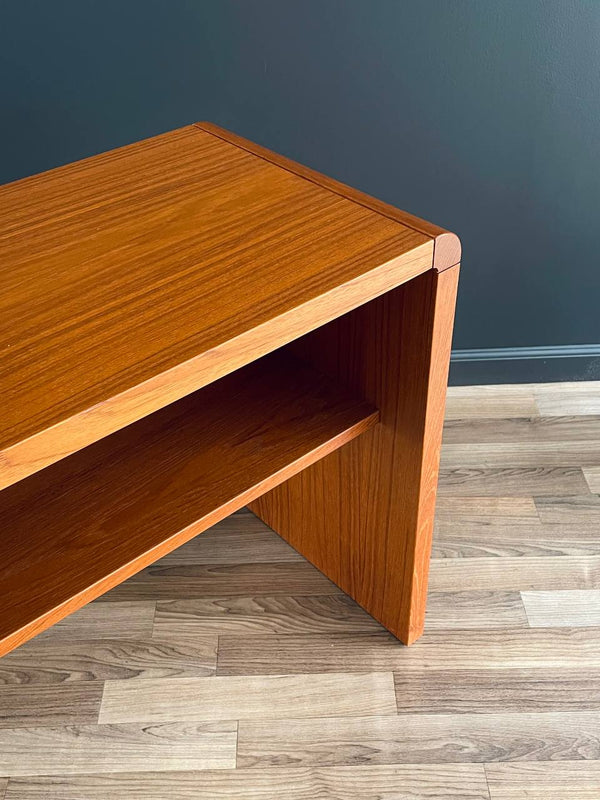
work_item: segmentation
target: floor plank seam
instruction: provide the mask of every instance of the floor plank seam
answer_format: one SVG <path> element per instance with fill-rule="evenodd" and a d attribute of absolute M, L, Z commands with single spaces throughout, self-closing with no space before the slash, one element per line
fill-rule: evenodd
<path fill-rule="evenodd" d="M 492 793 L 489 781 L 489 777 L 487 767 L 487 762 L 482 765 L 483 769 L 483 774 L 485 779 L 487 790 L 488 796 L 488 800 L 493 800 L 492 795 Z"/>

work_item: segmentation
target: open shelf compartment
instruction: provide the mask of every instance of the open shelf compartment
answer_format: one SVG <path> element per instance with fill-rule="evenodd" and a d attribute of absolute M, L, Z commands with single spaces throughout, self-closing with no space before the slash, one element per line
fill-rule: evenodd
<path fill-rule="evenodd" d="M 0 620 L 0 655 L 4 654 L 288 478 L 375 425 L 380 415 L 374 407 L 350 395 L 328 378 L 285 353 L 275 352 L 229 375 L 3 490 L 0 494 L 0 584 L 3 588 L 3 605 Z"/>

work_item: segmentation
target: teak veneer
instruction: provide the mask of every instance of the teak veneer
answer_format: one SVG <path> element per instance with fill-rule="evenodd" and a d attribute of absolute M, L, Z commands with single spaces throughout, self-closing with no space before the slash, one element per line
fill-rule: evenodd
<path fill-rule="evenodd" d="M 0 584 L 3 594 L 0 621 L 0 654 L 5 653 L 246 503 L 406 644 L 422 633 L 447 375 L 460 256 L 459 240 L 452 234 L 208 123 L 200 123 L 0 187 L 0 370 L 2 401 L 0 420 Z"/>

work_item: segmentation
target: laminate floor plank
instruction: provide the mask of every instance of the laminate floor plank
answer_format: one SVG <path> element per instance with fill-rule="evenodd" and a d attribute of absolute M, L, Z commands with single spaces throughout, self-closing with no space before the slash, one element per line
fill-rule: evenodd
<path fill-rule="evenodd" d="M 483 591 L 429 591 L 426 616 L 426 630 L 477 629 L 512 628 L 527 627 L 528 623 L 520 593 L 515 591 L 509 592 L 481 590 Z"/>
<path fill-rule="evenodd" d="M 473 762 L 600 759 L 600 716 L 596 711 L 560 713 L 419 714 L 386 717 L 295 719 L 272 721 L 240 721 L 238 737 L 238 767 L 259 768 L 278 766 L 335 766 L 358 764 L 429 764 Z"/>
<path fill-rule="evenodd" d="M 596 431 L 596 438 L 585 441 L 575 440 L 533 442 L 528 440 L 512 442 L 491 442 L 449 443 L 443 447 L 441 459 L 441 468 L 446 470 L 451 469 L 503 469 L 553 467 L 561 468 L 573 467 L 593 467 L 598 463 L 600 450 L 600 437 Z"/>
<path fill-rule="evenodd" d="M 541 414 L 546 417 L 573 415 L 600 415 L 600 381 L 582 382 L 570 382 L 539 384 L 535 384 L 533 390 L 536 404 Z"/>
<path fill-rule="evenodd" d="M 597 800 L 600 796 L 600 762 L 589 761 L 583 762 L 578 761 L 570 762 L 551 761 L 545 762 L 491 764 L 485 766 L 491 800 Z"/>
<path fill-rule="evenodd" d="M 600 675 L 597 671 L 548 668 L 544 669 L 508 669 L 486 668 L 456 670 L 440 668 L 417 671 L 403 669 L 395 673 L 396 696 L 399 713 L 481 713 L 567 711 L 600 711 Z"/>
<path fill-rule="evenodd" d="M 5 796 L 6 789 L 8 784 L 8 779 L 2 778 L 0 778 L 0 800 L 4 800 Z"/>
<path fill-rule="evenodd" d="M 88 640 L 54 643 L 32 641 L 4 656 L 0 661 L 0 685 L 23 684 L 46 684 L 148 678 L 173 678 L 179 676 L 209 676 L 215 673 L 217 654 L 217 635 L 194 638 L 193 642 L 185 639 L 164 641 L 158 639 L 136 640 Z M 113 604 L 104 604 L 108 618 Z"/>
<path fill-rule="evenodd" d="M 508 557 L 500 558 L 494 557 L 463 559 L 431 559 L 429 585 L 430 591 L 436 592 L 455 591 L 484 591 L 491 586 L 497 591 L 538 591 L 562 589 L 593 589 L 600 588 L 600 555 L 589 556 Z"/>
<path fill-rule="evenodd" d="M 590 516 L 580 518 L 575 524 L 565 515 L 562 522 L 541 522 L 533 497 L 475 497 L 446 496 L 438 498 L 437 504 L 432 556 L 436 558 L 454 559 L 491 556 L 498 557 L 564 555 L 600 555 L 600 539 L 597 525 Z"/>
<path fill-rule="evenodd" d="M 487 468 L 478 468 L 462 467 L 441 469 L 438 489 L 440 496 L 456 495 L 461 496 L 479 496 L 483 495 L 503 497 L 507 495 L 522 496 L 553 496 L 586 494 L 588 487 L 580 467 L 570 466 L 533 466 L 531 467 Z"/>
<path fill-rule="evenodd" d="M 361 675 L 339 674 L 307 675 L 245 675 L 241 677 L 181 678 L 172 681 L 162 680 L 125 681 L 106 681 L 99 719 L 101 723 L 124 722 L 152 722 L 242 719 L 257 717 L 267 719 L 293 716 L 332 716 L 378 714 L 396 714 L 394 685 L 391 673 L 366 674 L 366 664 Z"/>
<path fill-rule="evenodd" d="M 525 591 L 521 594 L 530 627 L 579 627 L 600 626 L 600 589 L 585 590 L 530 592 Z"/>
<path fill-rule="evenodd" d="M 442 765 L 428 765 L 362 766 L 322 768 L 288 768 L 217 770 L 198 772 L 151 773 L 69 777 L 16 778 L 10 781 L 6 800 L 123 800 L 199 800 L 320 800 L 490 800 L 483 766 L 479 764 Z"/>
<path fill-rule="evenodd" d="M 549 497 L 536 497 L 535 501 L 539 516 L 543 523 L 576 525 L 585 524 L 600 525 L 600 496 L 591 493 L 581 495 Z"/>
<path fill-rule="evenodd" d="M 236 759 L 237 722 L 142 725 L 75 725 L 60 727 L 38 727 L 20 728 L 0 731 L 0 775 L 13 777 L 60 774 L 65 775 L 112 772 L 144 772 L 150 764 L 155 771 L 167 771 L 235 768 Z"/>
<path fill-rule="evenodd" d="M 485 526 L 499 524 L 529 525 L 540 520 L 533 497 L 521 496 L 461 496 L 451 495 L 437 497 L 435 517 L 438 524 L 470 521 L 473 525 L 478 524 Z"/>
<path fill-rule="evenodd" d="M 388 633 L 296 636 L 257 635 L 248 637 L 224 635 L 220 637 L 217 675 L 275 675 L 305 673 L 401 672 L 405 670 L 454 669 L 582 669 L 597 670 L 600 666 L 600 630 L 575 628 L 543 629 L 521 628 L 517 629 L 426 631 L 416 647 L 405 647 Z"/>
<path fill-rule="evenodd" d="M 303 557 L 250 511 L 245 508 L 218 523 L 211 528 L 160 559 L 160 565 L 165 566 L 195 564 L 255 564 L 275 562 L 303 562 Z"/>
<path fill-rule="evenodd" d="M 347 595 L 333 595 L 288 597 L 276 596 L 201 598 L 165 601 L 158 601 L 156 613 L 154 632 L 160 638 L 231 633 L 314 633 L 375 631 L 383 628 Z M 522 609 L 519 594 L 511 600 Z M 505 617 L 510 613 L 507 609 L 508 599 L 503 607 Z"/>
<path fill-rule="evenodd" d="M 483 525 L 468 521 L 457 520 L 456 522 L 444 522 L 436 525 L 431 556 L 438 559 L 486 558 L 490 557 L 503 558 L 559 556 L 589 556 L 600 555 L 600 537 L 598 533 L 598 523 L 543 523 L 539 521 L 528 524 L 524 524 L 518 521 L 514 524 L 497 524 Z"/>
<path fill-rule="evenodd" d="M 142 571 L 101 597 L 102 602 L 129 600 L 157 600 L 183 598 L 199 598 L 219 596 L 298 595 L 339 594 L 342 590 L 305 560 L 297 563 L 221 564 L 187 564 L 163 566 L 160 562 Z"/>
<path fill-rule="evenodd" d="M 22 727 L 30 725 L 62 725 L 78 723 L 97 723 L 102 695 L 102 684 L 98 683 L 79 684 L 42 685 L 0 686 L 0 729 Z"/>
<path fill-rule="evenodd" d="M 589 487 L 591 493 L 600 494 L 600 466 L 592 466 L 583 469 L 584 475 Z M 597 460 L 600 461 L 600 453 Z"/>
<path fill-rule="evenodd" d="M 342 595 L 313 597 L 275 597 L 190 599 L 158 602 L 155 625 L 155 635 L 164 640 L 214 633 L 247 635 L 254 632 L 279 634 L 342 633 L 383 631 L 383 627 L 359 607 L 352 599 Z M 519 592 L 482 592 L 431 592 L 428 600 L 427 625 L 429 630 L 527 627 L 528 623 Z"/>
<path fill-rule="evenodd" d="M 600 415 L 579 416 L 572 415 L 568 416 L 508 418 L 502 419 L 495 418 L 485 419 L 445 419 L 443 442 L 444 447 L 455 444 L 505 444 L 509 447 L 515 444 L 524 443 L 535 445 L 546 443 L 555 443 L 561 446 L 566 442 L 578 442 L 585 444 L 592 440 L 600 440 Z"/>
<path fill-rule="evenodd" d="M 460 419 L 517 418 L 529 417 L 540 415 L 534 394 L 534 384 L 517 385 L 454 386 L 448 389 L 446 404 L 446 420 Z"/>
<path fill-rule="evenodd" d="M 104 607 L 96 602 L 92 602 L 59 621 L 50 628 L 37 635 L 32 641 L 38 643 L 44 641 L 56 643 L 84 639 L 145 639 L 152 635 L 155 607 L 154 599 L 149 601 L 113 603 L 109 615 Z"/>

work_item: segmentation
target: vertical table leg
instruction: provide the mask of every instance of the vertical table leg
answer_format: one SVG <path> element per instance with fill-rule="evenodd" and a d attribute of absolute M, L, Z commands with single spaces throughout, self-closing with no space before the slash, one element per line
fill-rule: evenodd
<path fill-rule="evenodd" d="M 381 422 L 376 427 L 251 503 L 252 510 L 403 642 L 409 645 L 423 633 L 430 554 L 450 351 L 459 265 L 437 272 L 432 270 L 296 341 L 289 348 L 380 408 Z"/>

